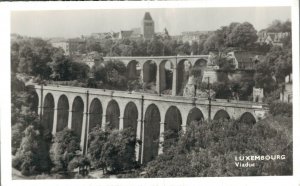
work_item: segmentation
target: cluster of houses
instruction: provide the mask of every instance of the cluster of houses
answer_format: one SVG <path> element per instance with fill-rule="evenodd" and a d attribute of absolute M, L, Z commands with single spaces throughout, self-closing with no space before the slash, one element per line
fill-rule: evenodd
<path fill-rule="evenodd" d="M 266 44 L 276 46 L 283 46 L 283 39 L 284 39 L 290 36 L 290 33 L 288 32 L 277 32 L 279 33 L 272 32 L 268 32 L 264 30 L 258 33 L 258 38 L 257 42 L 261 44 Z"/>

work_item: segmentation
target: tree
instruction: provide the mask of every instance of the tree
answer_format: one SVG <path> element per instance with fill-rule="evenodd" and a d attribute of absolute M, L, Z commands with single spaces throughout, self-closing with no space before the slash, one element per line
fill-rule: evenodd
<path fill-rule="evenodd" d="M 99 81 L 106 82 L 106 74 L 105 76 L 106 71 L 104 66 L 100 65 L 96 66 L 98 65 L 94 65 L 92 68 L 92 70 L 91 70 L 94 75 L 96 81 Z"/>
<path fill-rule="evenodd" d="M 273 116 L 280 115 L 284 115 L 290 117 L 292 117 L 292 113 L 293 109 L 292 108 L 292 104 L 290 103 L 276 102 L 272 102 L 270 105 L 270 112 Z"/>
<path fill-rule="evenodd" d="M 81 150 L 80 149 L 80 140 L 79 138 L 73 130 L 66 128 L 61 131 L 56 133 L 52 144 L 50 150 L 50 157 L 53 164 L 54 165 L 52 169 L 53 172 L 57 172 L 61 171 L 65 172 L 68 171 L 68 166 L 74 157 L 76 157 L 77 151 Z"/>
<path fill-rule="evenodd" d="M 52 74 L 49 76 L 53 79 L 59 81 L 64 81 L 71 80 L 71 64 L 72 66 L 70 59 L 64 56 L 64 55 L 60 55 L 58 56 L 54 56 L 54 60 L 50 63 L 49 64 L 50 67 L 52 71 Z"/>
<path fill-rule="evenodd" d="M 71 76 L 70 79 L 73 80 L 84 80 L 88 78 L 88 74 L 90 69 L 88 65 L 83 63 L 73 62 L 71 63 L 70 72 Z"/>
<path fill-rule="evenodd" d="M 11 45 L 11 71 L 14 73 L 16 73 L 18 68 L 20 58 L 19 60 L 19 56 L 20 46 L 17 42 L 13 42 Z"/>
<path fill-rule="evenodd" d="M 258 63 L 255 67 L 256 70 L 254 78 L 255 82 L 256 89 L 257 88 L 263 88 L 265 93 L 269 93 L 274 90 L 276 89 L 276 83 L 274 79 L 273 78 L 272 66 L 269 63 L 265 61 Z"/>
<path fill-rule="evenodd" d="M 126 67 L 122 62 L 118 61 L 109 61 L 105 64 L 106 78 L 106 83 L 112 86 L 113 87 L 126 88 L 127 83 L 126 74 Z"/>
<path fill-rule="evenodd" d="M 222 57 L 220 58 L 218 63 L 219 63 L 220 70 L 224 71 L 225 72 L 232 72 L 234 71 L 236 67 L 233 61 L 233 59 L 229 59 L 225 57 Z"/>
<path fill-rule="evenodd" d="M 79 80 L 85 80 L 88 76 L 89 70 L 89 66 L 85 64 L 77 62 L 73 62 L 71 58 L 64 55 L 62 50 L 56 50 L 53 56 L 52 57 L 52 62 L 48 63 L 48 64 L 51 69 L 52 73 L 50 76 L 53 79 L 59 81 Z"/>
<path fill-rule="evenodd" d="M 129 170 L 135 167 L 136 167 L 135 154 L 135 147 L 137 140 L 136 142 L 135 134 L 131 128 L 127 128 L 121 131 L 115 130 L 111 131 L 110 135 L 108 137 L 106 142 L 103 146 L 101 150 L 101 162 L 105 162 L 106 166 L 112 171 L 110 172 L 118 172 L 126 170 Z"/>
<path fill-rule="evenodd" d="M 190 46 L 188 42 L 184 42 L 186 43 L 179 43 L 179 44 L 175 50 L 176 52 L 176 54 L 183 55 L 190 55 L 191 51 L 191 50 Z"/>
<path fill-rule="evenodd" d="M 15 74 L 12 74 L 11 79 L 11 114 L 12 136 L 12 154 L 15 154 L 17 150 L 20 146 L 22 139 L 24 135 L 24 130 L 30 125 L 32 125 L 37 126 L 39 123 L 39 119 L 37 113 L 37 104 L 35 104 L 37 100 L 34 100 L 34 94 L 33 90 L 28 87 L 25 87 L 25 83 L 20 80 L 16 78 Z"/>
<path fill-rule="evenodd" d="M 32 67 L 31 69 L 32 64 L 32 60 L 34 57 L 34 55 L 32 50 L 29 46 L 25 46 L 21 48 L 20 55 L 20 61 L 18 67 L 18 72 L 22 73 L 31 74 L 31 73 Z"/>
<path fill-rule="evenodd" d="M 226 36 L 227 31 L 227 27 L 225 26 L 222 27 L 211 34 L 207 39 L 204 44 L 204 49 L 207 51 L 212 50 L 216 50 L 220 53 L 224 50 L 225 46 L 225 43 L 227 35 Z"/>
<path fill-rule="evenodd" d="M 263 61 L 257 64 L 256 64 L 255 68 L 256 72 L 254 78 L 256 83 L 256 87 L 263 88 L 266 93 L 270 93 L 272 91 L 276 90 L 279 86 L 280 83 L 283 83 L 286 76 L 292 73 L 292 53 L 290 49 L 286 49 L 279 47 L 275 47 L 277 46 L 271 48 L 271 49 Z"/>
<path fill-rule="evenodd" d="M 94 168 L 102 168 L 104 173 L 108 168 L 114 173 L 126 170 L 129 170 L 136 167 L 135 154 L 135 146 L 137 142 L 133 131 L 130 127 L 121 131 L 115 130 L 111 130 L 103 131 L 100 126 L 96 126 L 93 131 L 90 132 L 89 137 L 89 142 L 88 146 L 89 148 L 89 152 L 88 156 L 90 159 Z"/>
<path fill-rule="evenodd" d="M 224 82 L 216 82 L 212 84 L 212 88 L 216 93 L 216 98 L 221 99 L 230 99 L 232 95 L 230 88 L 228 85 L 228 83 Z"/>
<path fill-rule="evenodd" d="M 17 47 L 15 43 L 12 49 L 17 50 L 18 48 L 19 52 L 19 54 L 17 57 L 16 51 L 12 52 L 12 62 L 13 65 L 12 68 L 13 71 L 18 63 L 18 69 L 17 67 L 18 72 L 24 73 L 28 75 L 37 76 L 38 76 L 43 79 L 49 79 L 50 73 L 51 75 L 51 70 L 47 64 L 47 63 L 51 61 L 51 57 L 53 53 L 54 48 L 48 43 L 45 41 L 41 39 L 36 38 L 32 38 L 27 42 L 20 42 Z M 19 60 L 19 62 L 15 62 L 15 60 Z"/>
<path fill-rule="evenodd" d="M 93 40 L 89 40 L 87 43 L 87 47 L 86 45 L 87 51 L 92 52 L 94 52 L 95 51 L 100 53 L 104 51 L 103 50 L 100 44 L 101 43 L 96 42 Z"/>
<path fill-rule="evenodd" d="M 16 156 L 13 160 L 13 165 L 16 169 L 20 170 L 22 174 L 27 176 L 43 172 L 48 172 L 50 169 L 51 165 L 48 152 L 48 148 L 47 141 L 44 139 L 43 132 L 32 125 L 30 125 L 25 129 L 25 134 L 22 140 L 20 147 L 17 151 Z"/>
<path fill-rule="evenodd" d="M 148 45 L 148 40 L 145 41 L 141 39 L 139 39 L 138 41 L 137 39 L 136 45 L 137 45 L 135 54 L 137 55 L 135 56 L 146 56 L 148 55 L 147 51 Z"/>
<path fill-rule="evenodd" d="M 257 36 L 257 32 L 254 28 L 253 25 L 247 22 L 245 22 L 241 24 L 235 24 L 232 30 L 228 35 L 227 45 L 230 46 L 239 47 L 243 49 L 245 49 L 250 46 L 254 44 L 254 42 L 256 42 L 258 37 Z"/>
<path fill-rule="evenodd" d="M 192 51 L 193 55 L 197 55 L 199 53 L 198 48 L 199 50 L 198 46 L 198 42 L 194 41 L 193 40 L 191 47 L 191 53 Z"/>
<path fill-rule="evenodd" d="M 102 130 L 100 125 L 98 125 L 89 133 L 88 146 L 88 156 L 91 161 L 93 168 L 102 168 L 103 172 L 105 172 L 106 166 L 106 165 L 102 158 L 102 150 L 104 146 L 107 141 L 108 135 L 109 137 L 109 133 L 108 131 L 104 131 Z"/>
<path fill-rule="evenodd" d="M 265 30 L 269 32 L 291 32 L 291 22 L 292 21 L 288 20 L 284 22 L 282 22 L 279 20 L 274 20 Z"/>
<path fill-rule="evenodd" d="M 161 39 L 159 37 L 155 36 L 154 37 L 153 39 L 152 39 L 147 47 L 147 54 L 151 56 L 162 56 L 163 54 L 163 43 Z"/>

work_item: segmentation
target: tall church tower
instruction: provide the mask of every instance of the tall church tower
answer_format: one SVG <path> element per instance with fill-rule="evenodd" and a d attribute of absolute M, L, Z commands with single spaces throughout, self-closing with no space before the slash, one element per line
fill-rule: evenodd
<path fill-rule="evenodd" d="M 153 38 L 155 32 L 154 31 L 154 21 L 153 21 L 151 16 L 149 12 L 146 12 L 142 21 L 142 30 L 143 38 L 147 40 L 149 40 Z"/>

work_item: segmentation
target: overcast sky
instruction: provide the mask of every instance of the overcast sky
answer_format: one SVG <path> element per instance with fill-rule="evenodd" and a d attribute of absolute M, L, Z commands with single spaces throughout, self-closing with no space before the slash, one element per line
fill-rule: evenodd
<path fill-rule="evenodd" d="M 78 37 L 82 35 L 88 35 L 92 33 L 96 33 L 112 31 L 116 32 L 122 30 L 127 30 L 134 28 L 141 27 L 141 22 L 145 12 L 149 11 L 155 23 L 155 31 L 160 32 L 166 27 L 171 35 L 177 35 L 184 31 L 208 31 L 215 30 L 223 26 L 229 25 L 232 22 L 243 22 L 247 21 L 253 24 L 258 31 L 268 26 L 273 20 L 277 19 L 283 21 L 291 18 L 291 9 L 288 7 L 271 7 L 265 8 L 261 7 L 257 8 L 245 7 L 243 8 L 210 8 L 158 9 L 146 9 L 98 10 L 78 10 L 56 11 L 16 11 L 11 13 L 11 32 L 23 35 L 37 37 Z"/>

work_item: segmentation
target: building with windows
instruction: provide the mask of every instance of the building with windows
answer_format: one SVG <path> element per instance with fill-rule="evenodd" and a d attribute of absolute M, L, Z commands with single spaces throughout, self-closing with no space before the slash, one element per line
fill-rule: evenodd
<path fill-rule="evenodd" d="M 208 35 L 213 32 L 209 31 L 192 31 L 190 32 L 182 32 L 182 34 L 180 35 L 182 35 L 181 39 L 184 43 L 187 42 L 190 44 L 192 44 L 194 42 L 199 42 L 199 41 L 207 39 Z"/>
<path fill-rule="evenodd" d="M 285 77 L 285 82 L 283 86 L 282 85 L 282 89 L 280 95 L 280 100 L 283 102 L 292 103 L 293 98 L 292 87 L 292 74 L 289 74 L 289 75 Z"/>
<path fill-rule="evenodd" d="M 70 54 L 70 49 L 69 42 L 65 41 L 53 41 L 55 42 L 51 42 L 52 46 L 56 48 L 60 48 L 63 49 L 63 50 L 65 54 L 65 55 L 69 56 Z"/>
<path fill-rule="evenodd" d="M 262 31 L 258 33 L 258 38 L 257 43 L 261 44 L 265 44 L 264 43 L 269 45 L 280 46 L 281 46 L 282 48 L 283 44 L 282 40 L 291 35 L 290 34 L 289 32 L 280 32 L 276 33 L 272 32 Z"/>
<path fill-rule="evenodd" d="M 255 64 L 262 60 L 263 56 L 252 52 L 246 51 L 232 51 L 234 52 L 229 52 L 227 55 L 228 58 L 232 58 L 236 69 L 250 70 L 254 69 Z"/>

